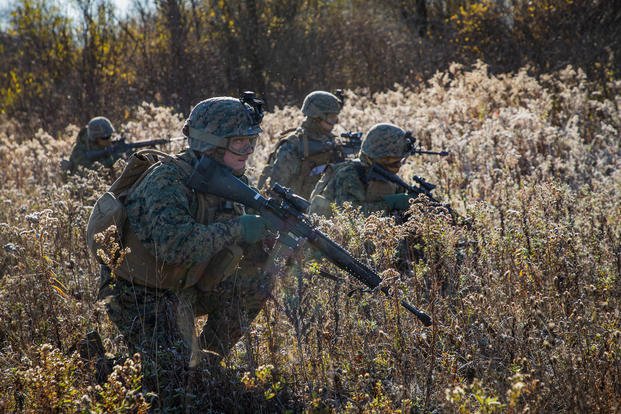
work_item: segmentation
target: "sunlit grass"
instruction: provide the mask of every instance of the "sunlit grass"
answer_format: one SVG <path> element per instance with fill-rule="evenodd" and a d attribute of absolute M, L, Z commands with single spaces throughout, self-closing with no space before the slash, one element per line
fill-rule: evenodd
<path fill-rule="evenodd" d="M 391 122 L 412 130 L 425 148 L 448 149 L 452 155 L 442 159 L 427 156 L 410 159 L 400 173 L 407 180 L 415 173 L 438 185 L 436 195 L 472 221 L 470 226 L 453 226 L 447 216 L 430 210 L 423 200 L 412 205 L 410 220 L 401 226 L 389 218 L 363 218 L 349 207 L 321 227 L 361 259 L 379 270 L 391 287 L 433 315 L 436 324 L 427 329 L 396 303 L 376 293 L 364 293 L 350 277 L 327 264 L 307 262 L 280 279 L 272 299 L 220 371 L 193 377 L 196 386 L 219 391 L 196 396 L 194 404 L 221 410 L 236 399 L 246 411 L 409 412 L 413 410 L 455 412 L 614 412 L 619 410 L 621 337 L 619 302 L 621 295 L 621 154 L 619 101 L 604 100 L 581 72 L 569 69 L 537 79 L 523 71 L 513 75 L 491 76 L 483 64 L 470 73 L 455 65 L 416 90 L 400 88 L 371 96 L 351 90 L 337 130 L 366 130 L 376 122 Z M 117 172 L 65 179 L 58 164 L 70 151 L 77 128 L 71 126 L 57 138 L 42 131 L 31 137 L 18 136 L 8 121 L 0 129 L 0 344 L 0 408 L 5 411 L 139 411 L 144 404 L 136 389 L 139 360 L 131 360 L 103 385 L 96 386 L 94 367 L 72 352 L 88 330 L 99 330 L 107 351 L 121 357 L 126 347 L 96 300 L 98 267 L 87 251 L 83 235 L 91 206 Z M 136 109 L 135 120 L 123 126 L 135 140 L 179 136 L 183 119 L 168 109 L 146 105 Z M 259 148 L 250 161 L 249 176 L 256 179 L 280 131 L 294 127 L 303 119 L 297 108 L 283 108 L 266 115 Z M 395 271 L 398 243 L 403 235 L 425 258 L 411 263 L 409 273 Z M 316 275 L 320 268 L 336 276 L 337 281 Z M 607 87 L 621 92 L 620 81 Z"/>

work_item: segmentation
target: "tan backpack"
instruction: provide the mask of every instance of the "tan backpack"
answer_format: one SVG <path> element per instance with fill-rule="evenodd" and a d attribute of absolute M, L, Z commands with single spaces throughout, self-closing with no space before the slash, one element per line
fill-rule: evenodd
<path fill-rule="evenodd" d="M 104 232 L 112 225 L 116 226 L 119 241 L 124 239 L 124 229 L 127 215 L 124 203 L 127 197 L 150 171 L 164 159 L 171 160 L 181 167 L 189 175 L 192 170 L 190 164 L 155 149 L 145 149 L 132 154 L 129 158 L 126 166 L 120 176 L 100 198 L 96 201 L 88 221 L 86 235 L 87 245 L 92 254 L 100 260 L 96 251 L 102 248 L 95 239 L 96 234 Z"/>

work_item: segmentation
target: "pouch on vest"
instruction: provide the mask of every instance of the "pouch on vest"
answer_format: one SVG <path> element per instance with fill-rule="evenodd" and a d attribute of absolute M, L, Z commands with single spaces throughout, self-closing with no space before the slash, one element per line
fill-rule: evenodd
<path fill-rule="evenodd" d="M 327 217 L 332 217 L 333 213 L 332 209 L 332 205 L 335 201 L 335 185 L 333 181 L 336 173 L 346 167 L 353 165 L 357 172 L 360 179 L 364 181 L 363 175 L 364 173 L 364 168 L 357 159 L 340 163 L 328 165 L 320 179 L 317 183 L 310 197 L 311 205 L 309 209 L 309 213 L 320 215 Z"/>
<path fill-rule="evenodd" d="M 285 138 L 280 139 L 268 157 L 266 164 L 258 180 L 257 185 L 258 189 L 263 189 L 265 186 L 268 178 L 270 178 L 272 174 L 272 169 L 275 159 L 276 154 L 279 149 L 287 140 L 286 136 Z M 287 134 L 296 130 L 296 128 L 282 132 L 280 135 L 282 137 L 287 135 Z"/>
<path fill-rule="evenodd" d="M 395 194 L 397 188 L 396 184 L 390 182 L 374 180 L 370 180 L 368 183 L 366 193 L 366 201 L 371 202 L 381 201 L 385 195 Z"/>
<path fill-rule="evenodd" d="M 182 264 L 170 264 L 156 258 L 147 250 L 137 237 L 134 232 L 128 231 L 124 238 L 124 246 L 131 248 L 131 253 L 125 256 L 125 259 L 115 271 L 116 275 L 130 282 L 153 288 L 176 289 L 182 289 L 196 284 L 204 274 L 207 264 L 203 262 L 186 265 Z"/>
<path fill-rule="evenodd" d="M 224 248 L 212 257 L 204 271 L 200 279 L 196 285 L 199 290 L 206 292 L 211 291 L 221 282 L 234 273 L 238 266 L 242 258 L 243 254 L 242 248 L 235 244 Z"/>
<path fill-rule="evenodd" d="M 330 217 L 332 216 L 331 202 L 320 193 L 312 198 L 311 204 L 308 212 L 311 214 L 316 214 L 321 216 Z"/>

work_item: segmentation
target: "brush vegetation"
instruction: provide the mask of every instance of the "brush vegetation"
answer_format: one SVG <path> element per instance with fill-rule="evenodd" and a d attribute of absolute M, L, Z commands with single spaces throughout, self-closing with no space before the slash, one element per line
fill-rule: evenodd
<path fill-rule="evenodd" d="M 324 263 L 307 261 L 280 278 L 273 296 L 248 333 L 217 370 L 195 373 L 189 386 L 202 392 L 186 397 L 186 406 L 205 411 L 278 412 L 461 412 L 618 412 L 621 408 L 621 143 L 620 80 L 591 83 L 583 72 L 570 67 L 534 78 L 526 68 L 512 74 L 494 75 L 481 63 L 468 70 L 456 64 L 415 88 L 395 87 L 379 94 L 349 89 L 339 128 L 365 131 L 376 122 L 391 122 L 413 131 L 425 148 L 447 148 L 452 155 L 442 159 L 425 156 L 410 159 L 400 172 L 407 180 L 415 173 L 438 185 L 436 195 L 472 222 L 467 226 L 453 226 L 448 216 L 419 198 L 411 205 L 409 221 L 398 225 L 394 219 L 374 216 L 367 219 L 347 205 L 330 221 L 319 223 L 331 236 L 381 273 L 386 283 L 432 315 L 436 323 L 428 329 L 383 294 L 363 292 L 349 276 Z M 147 412 L 148 400 L 140 391 L 140 356 L 126 356 L 122 339 L 96 300 L 99 267 L 87 251 L 84 234 L 91 206 L 121 168 L 66 178 L 58 163 L 70 152 L 78 127 L 71 125 L 54 137 L 43 130 L 24 136 L 15 122 L 5 119 L 0 127 L 0 412 Z M 121 126 L 134 141 L 180 135 L 183 117 L 172 109 L 145 104 L 133 109 L 129 121 Z M 302 117 L 297 107 L 283 107 L 266 114 L 259 148 L 250 161 L 249 174 L 255 181 L 279 132 L 296 126 Z M 118 357 L 113 373 L 98 384 L 94 363 L 78 356 L 76 346 L 89 330 L 100 331 L 106 351 Z M 400 239 L 407 239 L 419 253 L 407 273 L 396 270 Z M 318 276 L 320 266 L 336 276 L 336 281 Z"/>

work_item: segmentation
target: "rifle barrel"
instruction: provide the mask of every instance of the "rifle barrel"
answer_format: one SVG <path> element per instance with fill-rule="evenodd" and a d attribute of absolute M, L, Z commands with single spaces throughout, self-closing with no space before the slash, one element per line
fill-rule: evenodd
<path fill-rule="evenodd" d="M 436 151 L 420 150 L 418 149 L 413 152 L 416 154 L 427 154 L 431 155 L 448 156 L 450 152 L 446 151 Z"/>
<path fill-rule="evenodd" d="M 126 143 L 130 148 L 140 148 L 159 145 L 165 144 L 170 142 L 169 140 L 165 139 L 158 139 L 156 140 L 149 140 L 141 141 Z"/>

